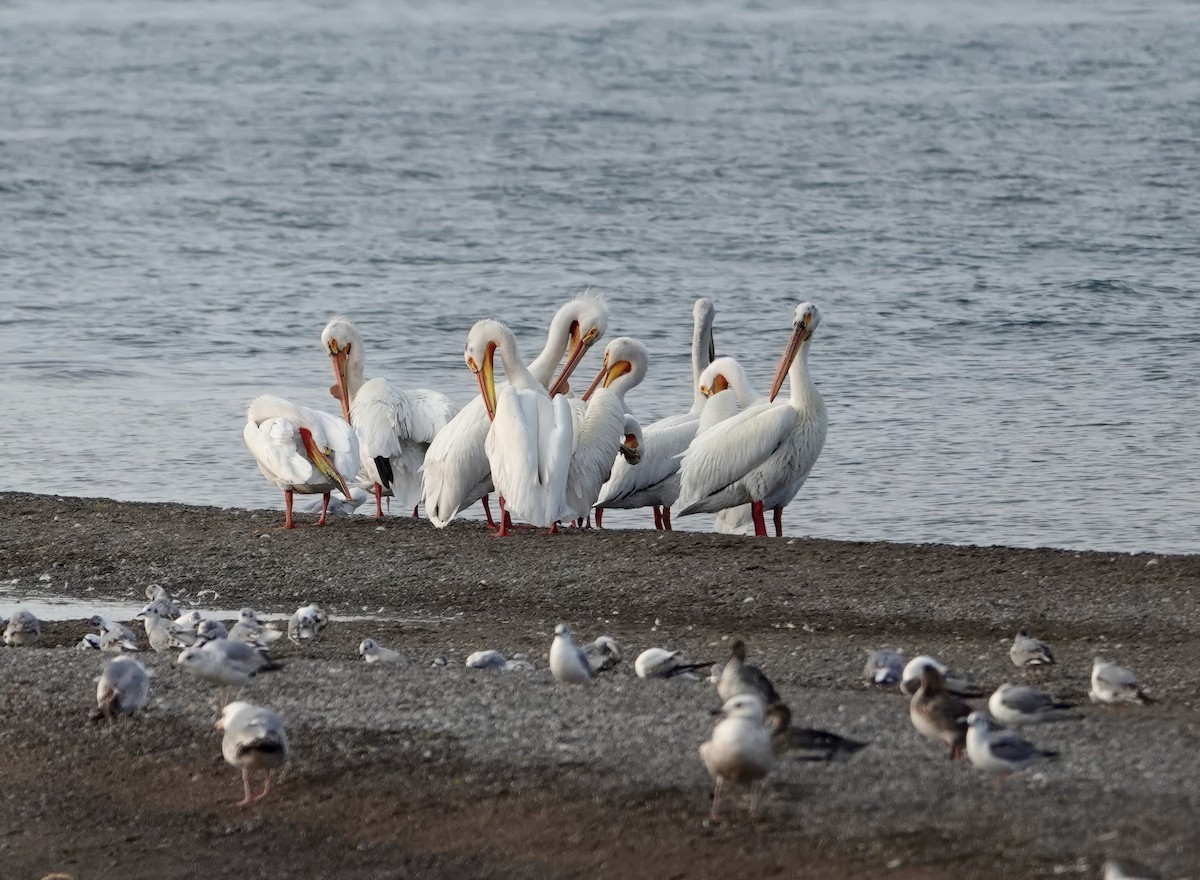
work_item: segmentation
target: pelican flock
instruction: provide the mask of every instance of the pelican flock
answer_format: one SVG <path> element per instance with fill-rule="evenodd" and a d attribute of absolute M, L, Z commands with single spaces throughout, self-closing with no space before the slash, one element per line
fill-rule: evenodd
<path fill-rule="evenodd" d="M 808 371 L 809 345 L 821 318 L 815 305 L 805 302 L 795 309 L 791 332 L 767 396 L 756 395 L 741 363 L 730 356 L 717 358 L 714 340 L 715 306 L 709 299 L 697 299 L 692 308 L 691 406 L 643 427 L 628 396 L 658 363 L 644 343 L 626 335 L 610 341 L 592 385 L 578 398 L 571 393 L 570 379 L 609 324 L 609 307 L 603 298 L 586 294 L 567 301 L 554 314 L 541 352 L 528 364 L 522 359 L 516 336 L 504 323 L 487 317 L 476 322 L 468 332 L 463 356 L 479 390 L 458 412 L 440 390 L 405 390 L 383 377 L 365 378 L 365 337 L 352 320 L 340 315 L 329 320 L 320 336 L 335 377 L 329 393 L 338 400 L 342 418 L 270 395 L 258 396 L 248 407 L 244 439 L 264 475 L 285 494 L 285 528 L 293 528 L 292 500 L 295 492 L 322 495 L 320 525 L 325 523 L 333 490 L 352 500 L 367 490 L 375 496 L 375 517 L 382 517 L 385 495 L 419 516 L 421 506 L 432 525 L 442 529 L 480 500 L 489 525 L 508 536 L 516 521 L 557 532 L 562 524 L 602 523 L 604 510 L 651 507 L 655 529 L 672 530 L 672 508 L 682 515 L 717 513 L 714 530 L 766 536 L 765 511 L 772 511 L 776 536 L 782 536 L 782 512 L 803 486 L 823 447 L 827 424 L 825 405 Z M 501 517 L 494 521 L 488 500 L 493 491 L 500 496 Z M 785 379 L 789 380 L 789 397 L 777 400 Z M 496 381 L 497 356 L 507 382 Z"/>

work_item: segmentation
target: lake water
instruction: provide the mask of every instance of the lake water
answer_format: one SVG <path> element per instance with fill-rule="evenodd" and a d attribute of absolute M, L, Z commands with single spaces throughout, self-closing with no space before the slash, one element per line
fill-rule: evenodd
<path fill-rule="evenodd" d="M 809 298 L 823 309 L 810 363 L 831 412 L 827 445 L 809 482 L 784 517 L 789 532 L 824 537 L 1183 552 L 1200 551 L 1200 307 L 1200 9 L 1193 3 L 1147 2 L 660 2 L 196 2 L 0 0 L 0 489 L 242 506 L 282 506 L 240 440 L 246 401 L 267 390 L 334 411 L 319 333 L 334 312 L 355 317 L 368 338 L 367 373 L 469 399 L 476 387 L 460 356 L 468 327 L 489 314 L 511 323 L 527 353 L 537 350 L 554 307 L 591 285 L 611 303 L 610 335 L 639 335 L 653 350 L 651 373 L 628 403 L 644 421 L 687 408 L 691 301 L 704 295 L 718 305 L 717 350 L 740 357 L 761 389 L 767 384 L 797 302 Z M 609 525 L 649 525 L 649 514 L 613 516 Z M 595 351 L 578 375 L 599 367 Z"/>

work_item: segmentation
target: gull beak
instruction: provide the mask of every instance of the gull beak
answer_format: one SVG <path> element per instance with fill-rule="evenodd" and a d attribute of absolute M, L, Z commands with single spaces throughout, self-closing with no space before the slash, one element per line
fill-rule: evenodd
<path fill-rule="evenodd" d="M 472 358 L 468 365 L 476 375 L 488 415 L 489 420 L 494 420 L 496 412 L 497 398 L 494 375 L 494 362 L 495 344 L 489 344 L 482 366 L 476 364 Z"/>
<path fill-rule="evenodd" d="M 348 387 L 346 374 L 348 365 L 349 344 L 343 347 L 339 348 L 336 340 L 331 339 L 329 345 L 331 361 L 335 379 L 335 383 L 330 389 L 331 395 L 339 399 L 341 403 L 344 417 L 347 422 L 351 422 L 350 413 Z"/>
<path fill-rule="evenodd" d="M 572 344 L 566 361 L 561 371 L 548 390 L 551 396 L 561 393 L 565 393 L 569 378 L 589 349 L 599 336 L 599 332 L 594 327 L 584 335 L 580 335 L 578 326 L 572 326 Z"/>
<path fill-rule="evenodd" d="M 812 331 L 805 319 L 796 323 L 786 348 L 778 364 L 772 383 L 769 400 L 774 402 L 802 343 L 812 336 Z"/>
<path fill-rule="evenodd" d="M 319 471 L 337 484 L 339 488 L 348 498 L 350 491 L 343 477 L 338 471 L 326 452 L 318 448 L 309 428 L 300 427 L 300 434 L 308 457 Z"/>

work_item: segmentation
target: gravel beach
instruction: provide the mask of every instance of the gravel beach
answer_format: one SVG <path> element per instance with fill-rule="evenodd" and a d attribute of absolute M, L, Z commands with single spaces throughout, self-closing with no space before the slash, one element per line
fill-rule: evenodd
<path fill-rule="evenodd" d="M 171 665 L 173 655 L 139 654 L 153 675 L 148 710 L 109 729 L 89 721 L 102 655 L 74 650 L 89 616 L 46 622 L 36 647 L 1 650 L 4 756 L 0 859 L 5 877 L 145 878 L 217 876 L 316 878 L 798 877 L 859 878 L 1099 877 L 1105 858 L 1148 866 L 1164 878 L 1200 877 L 1200 679 L 1200 557 L 754 538 L 628 530 L 520 531 L 501 540 L 473 521 L 438 531 L 422 519 L 349 517 L 283 532 L 282 513 L 0 493 L 0 609 L 7 617 L 25 598 L 70 597 L 91 605 L 140 605 L 151 582 L 197 607 L 284 613 L 316 601 L 334 616 L 317 645 L 279 644 L 281 670 L 259 675 L 242 697 L 278 710 L 289 729 L 294 754 L 275 791 L 260 804 L 240 809 L 241 776 L 220 757 L 215 687 L 199 684 Z M 782 761 L 772 775 L 758 820 L 749 819 L 743 794 L 723 800 L 724 824 L 707 822 L 712 784 L 697 754 L 721 702 L 708 681 L 640 681 L 632 661 L 647 646 L 678 648 L 691 660 L 725 660 L 732 635 L 741 636 L 801 723 L 869 742 L 850 762 Z M 865 650 L 887 645 L 936 656 L 990 691 L 1004 681 L 1026 681 L 1080 705 L 1081 719 L 1031 727 L 1024 735 L 1061 757 L 1010 778 L 1002 788 L 915 733 L 899 688 L 868 688 L 861 678 Z M 565 620 L 583 642 L 605 633 L 620 643 L 624 660 L 592 688 L 556 686 L 546 660 L 555 624 Z M 1096 653 L 1132 668 L 1156 703 L 1116 710 L 1086 704 L 1092 660 Z M 1058 665 L 1024 676 L 1006 655 L 1013 635 L 1022 626 L 1054 645 Z M 464 669 L 464 657 L 485 647 L 528 656 L 536 671 L 503 673 Z M 367 666 L 356 653 L 366 636 L 407 654 L 407 667 Z"/>

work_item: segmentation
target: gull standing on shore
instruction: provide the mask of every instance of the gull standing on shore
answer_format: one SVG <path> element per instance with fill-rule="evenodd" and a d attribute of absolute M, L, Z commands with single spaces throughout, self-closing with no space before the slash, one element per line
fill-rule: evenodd
<path fill-rule="evenodd" d="M 152 604 L 143 608 L 136 617 L 143 620 L 146 634 L 150 645 L 153 650 L 160 653 L 176 648 L 184 648 L 193 644 L 197 635 L 185 627 L 175 625 L 173 621 L 163 618 L 157 609 L 156 605 Z"/>
<path fill-rule="evenodd" d="M 170 620 L 177 620 L 181 615 L 181 608 L 166 589 L 159 584 L 152 584 L 146 587 L 145 594 L 151 607 L 155 608 L 160 617 Z"/>
<path fill-rule="evenodd" d="M 485 446 L 491 426 L 491 417 L 483 397 L 472 398 L 434 439 L 426 453 L 422 471 L 424 504 L 428 518 L 438 528 L 444 528 L 465 507 L 482 500 L 488 526 L 495 525 L 486 498 L 494 488 Z M 551 322 L 543 350 L 528 367 L 529 374 L 552 395 L 565 392 L 571 375 L 589 349 L 606 332 L 608 313 L 607 306 L 602 297 L 584 295 L 575 298 L 558 309 Z M 553 375 L 565 354 L 566 361 L 557 379 Z"/>
<path fill-rule="evenodd" d="M 111 727 L 115 716 L 122 714 L 132 714 L 146 705 L 149 688 L 149 679 L 145 669 L 138 661 L 127 657 L 117 657 L 107 663 L 101 675 L 97 680 L 97 711 L 93 718 L 105 717 Z"/>
<path fill-rule="evenodd" d="M 718 812 L 719 796 L 724 783 L 751 786 L 750 816 L 757 814 L 757 803 L 765 784 L 765 778 L 774 765 L 775 759 L 770 732 L 765 724 L 763 704 L 755 695 L 743 694 L 726 701 L 721 711 L 722 718 L 713 729 L 710 739 L 699 747 L 699 753 L 714 783 L 710 820 L 714 822 L 721 822 Z"/>
<path fill-rule="evenodd" d="M 980 770 L 993 776 L 998 789 L 1007 777 L 1035 763 L 1056 757 L 1058 753 L 1040 749 L 1013 732 L 992 727 L 991 720 L 985 712 L 970 712 L 967 720 L 969 727 L 966 737 L 966 753 L 971 764 Z"/>
<path fill-rule="evenodd" d="M 265 648 L 252 646 L 244 642 L 227 639 L 217 639 L 204 643 L 201 647 L 187 647 L 176 659 L 175 664 L 193 676 L 220 686 L 219 704 L 225 705 L 229 696 L 228 690 L 235 687 L 244 688 L 259 671 L 273 667 Z"/>
<path fill-rule="evenodd" d="M 827 423 L 826 408 L 807 369 L 809 342 L 821 319 L 816 305 L 801 302 L 795 312 L 791 337 L 776 370 L 768 403 L 752 407 L 696 436 L 681 460 L 679 506 L 681 515 L 703 512 L 713 513 L 750 502 L 756 535 L 767 536 L 763 510 L 773 510 L 776 536 L 782 536 L 782 511 L 803 486 L 823 447 Z M 786 376 L 790 381 L 790 396 L 787 402 L 774 402 Z"/>
<path fill-rule="evenodd" d="M 698 388 L 701 372 L 716 357 L 713 331 L 715 308 L 710 300 L 701 297 L 693 305 L 693 336 L 691 352 L 692 380 L 692 406 L 686 413 L 669 416 L 654 422 L 643 429 L 642 455 L 636 465 L 623 457 L 615 460 L 610 476 L 601 488 L 595 507 L 596 524 L 600 528 L 604 509 L 633 509 L 649 506 L 653 509 L 655 529 L 671 530 L 670 510 L 679 493 L 678 469 L 680 456 L 696 436 L 701 413 L 707 399 Z"/>
<path fill-rule="evenodd" d="M 1068 703 L 1058 701 L 1046 693 L 1029 687 L 1003 683 L 989 698 L 988 707 L 993 717 L 1001 723 L 1019 729 L 1028 725 L 1055 721 L 1076 719 L 1080 717 L 1068 711 L 1072 706 Z"/>
<path fill-rule="evenodd" d="M 225 759 L 230 765 L 241 769 L 245 796 L 238 806 L 244 806 L 263 799 L 270 792 L 273 770 L 285 763 L 291 754 L 282 719 L 272 710 L 243 702 L 234 702 L 226 705 L 216 725 L 216 730 L 223 733 L 222 752 Z M 250 776 L 251 770 L 266 770 L 266 781 L 261 792 L 252 798 Z"/>
<path fill-rule="evenodd" d="M 1101 703 L 1110 705 L 1122 703 L 1149 703 L 1154 702 L 1140 687 L 1134 674 L 1131 670 L 1106 661 L 1096 655 L 1091 678 L 1091 687 L 1089 695 L 1092 702 Z"/>
<path fill-rule="evenodd" d="M 348 317 L 338 316 L 331 319 L 322 332 L 322 344 L 330 357 L 335 379 L 331 392 L 341 403 L 345 420 L 353 426 L 360 443 L 362 475 L 373 490 L 376 504 L 376 518 L 383 517 L 382 496 L 394 496 L 404 510 L 412 509 L 415 517 L 421 497 L 421 478 L 419 472 L 429 445 L 455 414 L 454 407 L 445 395 L 428 389 L 402 390 L 381 377 L 364 380 L 364 337 Z"/>
<path fill-rule="evenodd" d="M 566 500 L 566 484 L 574 443 L 573 415 L 566 395 L 550 395 L 522 362 L 513 332 L 497 321 L 485 318 L 474 325 L 469 334 L 463 359 L 477 378 L 485 407 L 492 420 L 484 446 L 503 512 L 510 512 L 529 523 L 556 531 L 558 522 L 572 515 Z M 509 384 L 497 390 L 494 374 L 494 357 L 498 350 Z M 508 517 L 502 513 L 499 535 L 508 535 Z"/>
<path fill-rule="evenodd" d="M 549 660 L 550 669 L 555 679 L 561 684 L 593 684 L 596 674 L 585 651 L 573 643 L 569 627 L 563 622 L 556 626 L 554 638 L 550 649 Z"/>
<path fill-rule="evenodd" d="M 1032 637 L 1027 629 L 1020 629 L 1015 637 L 1009 652 L 1009 656 L 1013 664 L 1020 668 L 1034 667 L 1055 664 L 1055 659 L 1049 645 L 1039 639 Z"/>
<path fill-rule="evenodd" d="M 944 676 L 935 666 L 927 665 L 922 669 L 920 686 L 910 700 L 910 718 L 915 729 L 925 737 L 950 745 L 950 759 L 956 760 L 961 756 L 966 744 L 966 720 L 972 711 L 970 706 L 950 694 L 946 689 Z"/>
<path fill-rule="evenodd" d="M 348 497 L 351 493 L 345 474 L 352 477 L 358 473 L 360 465 L 360 451 L 358 438 L 350 424 L 332 415 L 304 407 L 272 395 L 262 395 L 249 403 L 243 437 L 264 476 L 285 494 L 285 529 L 295 528 L 292 514 L 294 493 L 323 495 L 322 514 L 316 525 L 324 525 L 331 491 L 336 488 Z"/>
<path fill-rule="evenodd" d="M 30 612 L 23 609 L 18 609 L 11 616 L 7 622 L 3 635 L 3 642 L 10 647 L 20 647 L 33 645 L 39 639 L 41 632 L 40 621 Z"/>

